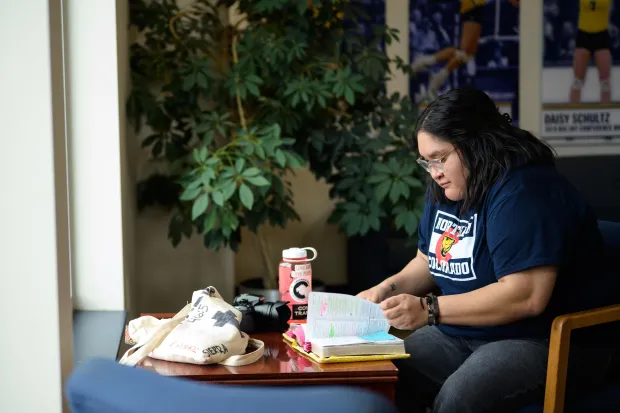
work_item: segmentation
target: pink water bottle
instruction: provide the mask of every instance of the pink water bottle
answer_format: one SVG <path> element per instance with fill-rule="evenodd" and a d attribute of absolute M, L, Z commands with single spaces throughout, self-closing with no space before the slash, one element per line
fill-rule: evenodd
<path fill-rule="evenodd" d="M 294 247 L 282 251 L 282 259 L 279 265 L 279 285 L 280 299 L 287 302 L 291 312 L 291 317 L 288 323 L 305 323 L 307 318 L 308 298 L 312 288 L 312 267 L 311 263 L 317 256 L 317 251 L 313 248 L 309 247 L 299 248 Z M 313 256 L 308 258 L 307 250 L 312 252 Z"/>

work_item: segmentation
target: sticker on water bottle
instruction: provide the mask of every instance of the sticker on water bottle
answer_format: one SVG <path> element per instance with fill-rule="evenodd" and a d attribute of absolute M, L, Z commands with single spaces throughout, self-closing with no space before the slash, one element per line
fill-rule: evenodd
<path fill-rule="evenodd" d="M 310 287 L 308 279 L 302 278 L 295 278 L 291 283 L 289 289 L 291 296 L 295 301 L 300 302 L 306 302 L 308 299 L 308 292 Z"/>

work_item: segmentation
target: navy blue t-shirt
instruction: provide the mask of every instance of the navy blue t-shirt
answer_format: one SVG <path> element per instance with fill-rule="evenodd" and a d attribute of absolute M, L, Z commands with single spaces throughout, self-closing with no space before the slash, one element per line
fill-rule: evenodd
<path fill-rule="evenodd" d="M 419 249 L 428 255 L 430 273 L 444 295 L 466 293 L 497 282 L 502 277 L 537 266 L 558 265 L 559 271 L 553 293 L 547 308 L 540 316 L 498 326 L 461 326 L 440 324 L 439 328 L 447 334 L 491 339 L 525 337 L 549 337 L 552 319 L 559 314 L 591 308 L 596 291 L 592 282 L 600 271 L 601 260 L 596 259 L 602 252 L 602 239 L 598 229 L 596 218 L 583 198 L 554 167 L 537 165 L 518 167 L 510 170 L 492 186 L 481 205 L 474 210 L 459 215 L 460 202 L 438 205 L 427 202 L 419 227 Z"/>

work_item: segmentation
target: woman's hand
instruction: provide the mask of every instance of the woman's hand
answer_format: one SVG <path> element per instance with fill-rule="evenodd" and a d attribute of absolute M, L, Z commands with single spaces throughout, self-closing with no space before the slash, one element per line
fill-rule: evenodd
<path fill-rule="evenodd" d="M 357 296 L 371 302 L 376 303 L 380 303 L 387 298 L 389 293 L 391 290 L 380 284 L 379 284 L 371 288 L 361 292 L 357 294 Z"/>
<path fill-rule="evenodd" d="M 388 319 L 390 325 L 395 328 L 402 330 L 415 330 L 427 324 L 428 320 L 428 316 L 425 304 L 421 304 L 420 298 L 412 295 L 405 294 L 401 294 L 384 300 L 380 303 L 380 307 L 383 311 L 383 315 Z"/>

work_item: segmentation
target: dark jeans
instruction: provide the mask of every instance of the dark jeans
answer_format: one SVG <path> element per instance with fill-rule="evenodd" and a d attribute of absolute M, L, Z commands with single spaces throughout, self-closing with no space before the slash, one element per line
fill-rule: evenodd
<path fill-rule="evenodd" d="M 530 403 L 543 401 L 544 395 L 548 349 L 548 340 L 524 339 L 508 339 L 493 341 L 448 336 L 435 327 L 424 326 L 405 339 L 406 350 L 412 357 L 394 361 L 400 371 L 396 397 L 399 408 L 404 412 L 425 412 L 427 407 L 432 407 L 432 413 L 457 412 L 461 413 L 480 412 L 510 412 Z M 609 363 L 611 355 L 589 351 L 590 358 L 577 357 L 579 367 L 575 377 L 587 377 L 592 382 L 592 372 L 596 377 Z M 567 394 L 574 383 L 569 379 Z M 574 370 L 569 365 L 569 373 Z"/>

